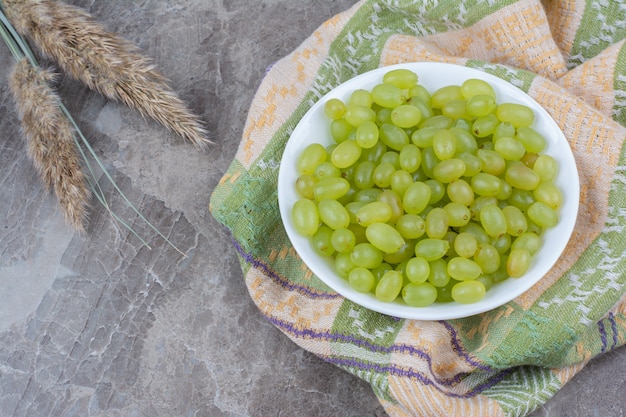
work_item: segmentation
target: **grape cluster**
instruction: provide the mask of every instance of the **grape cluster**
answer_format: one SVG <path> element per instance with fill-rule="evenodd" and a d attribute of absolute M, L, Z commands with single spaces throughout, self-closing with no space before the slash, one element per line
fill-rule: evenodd
<path fill-rule="evenodd" d="M 316 253 L 333 258 L 336 271 L 358 291 L 373 293 L 378 300 L 389 302 L 401 297 L 409 306 L 422 307 L 437 302 L 475 303 L 497 282 L 523 276 L 530 266 L 532 258 L 542 245 L 541 232 L 557 224 L 563 197 L 554 180 L 559 166 L 554 158 L 543 153 L 546 139 L 533 128 L 534 112 L 527 106 L 515 103 L 497 103 L 494 88 L 485 80 L 469 79 L 459 85 L 449 85 L 432 92 L 419 83 L 417 74 L 404 68 L 386 72 L 382 81 L 370 90 L 356 89 L 345 102 L 334 97 L 324 102 L 324 112 L 330 121 L 330 130 L 334 143 L 327 147 L 315 142 L 305 148 L 296 162 L 298 176 L 295 186 L 300 199 L 292 206 L 292 222 L 297 232 L 309 237 Z"/>

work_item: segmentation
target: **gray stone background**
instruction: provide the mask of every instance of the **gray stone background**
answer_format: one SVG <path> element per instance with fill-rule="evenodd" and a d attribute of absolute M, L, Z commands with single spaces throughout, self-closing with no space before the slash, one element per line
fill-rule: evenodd
<path fill-rule="evenodd" d="M 0 45 L 0 416 L 385 416 L 368 384 L 298 348 L 260 315 L 248 295 L 229 235 L 208 213 L 209 196 L 236 153 L 251 100 L 268 66 L 293 50 L 327 19 L 353 5 L 355 0 L 200 0 L 178 1 L 156 0 L 111 1 L 73 0 L 107 27 L 139 45 L 170 80 L 173 87 L 205 121 L 217 144 L 203 154 L 133 111 L 107 101 L 70 79 L 61 79 L 58 90 L 117 183 L 139 209 L 190 257 L 183 258 L 135 218 L 106 182 L 102 182 L 114 210 L 150 241 L 150 251 L 124 229 L 117 226 L 101 206 L 94 204 L 87 234 L 78 235 L 65 225 L 54 196 L 47 193 L 27 157 L 7 79 L 13 60 L 7 49 Z M 624 416 L 626 350 L 619 349 L 593 361 L 579 375 L 533 416 Z"/>

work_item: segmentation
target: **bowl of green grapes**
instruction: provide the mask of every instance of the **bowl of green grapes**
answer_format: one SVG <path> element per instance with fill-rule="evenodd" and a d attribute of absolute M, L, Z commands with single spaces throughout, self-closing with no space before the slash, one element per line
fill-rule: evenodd
<path fill-rule="evenodd" d="M 399 318 L 434 320 L 461 318 L 492 310 L 518 297 L 540 281 L 559 259 L 573 232 L 579 205 L 580 185 L 575 161 L 567 140 L 550 114 L 528 95 L 509 82 L 478 69 L 445 63 L 419 62 L 382 67 L 359 75 L 336 87 L 313 104 L 297 124 L 286 144 L 279 169 L 278 195 L 281 218 L 292 245 L 307 267 L 332 290 L 368 309 Z"/>

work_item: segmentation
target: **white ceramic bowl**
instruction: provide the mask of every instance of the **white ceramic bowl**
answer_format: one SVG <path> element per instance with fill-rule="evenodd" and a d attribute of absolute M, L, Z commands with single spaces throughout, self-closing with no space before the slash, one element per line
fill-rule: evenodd
<path fill-rule="evenodd" d="M 445 63 L 420 62 L 402 64 L 379 68 L 357 76 L 335 88 L 312 106 L 295 128 L 285 148 L 280 167 L 278 182 L 278 196 L 281 215 L 287 233 L 296 251 L 312 272 L 331 288 L 348 299 L 369 309 L 394 317 L 424 320 L 435 320 L 459 318 L 477 314 L 493 309 L 506 303 L 525 292 L 540 280 L 557 261 L 569 240 L 575 224 L 579 203 L 579 178 L 573 155 L 566 139 L 556 123 L 540 105 L 521 90 L 506 81 L 476 69 Z M 325 146 L 334 142 L 328 131 L 330 122 L 323 112 L 324 103 L 331 97 L 346 100 L 355 89 L 361 88 L 369 90 L 375 85 L 381 82 L 384 74 L 394 68 L 407 68 L 418 74 L 419 82 L 432 92 L 441 87 L 449 85 L 461 85 L 465 79 L 478 78 L 489 82 L 496 91 L 498 103 L 509 102 L 525 104 L 535 111 L 534 128 L 545 136 L 548 144 L 543 152 L 555 158 L 560 166 L 555 182 L 563 193 L 564 201 L 559 213 L 560 220 L 557 226 L 544 232 L 542 249 L 533 257 L 531 266 L 525 275 L 519 278 L 510 278 L 493 286 L 481 301 L 473 304 L 435 303 L 431 306 L 418 308 L 405 305 L 400 297 L 392 303 L 378 301 L 373 294 L 360 293 L 353 289 L 348 282 L 336 273 L 331 259 L 322 257 L 314 252 L 308 239 L 298 234 L 293 227 L 290 213 L 293 205 L 299 198 L 295 188 L 297 176 L 295 165 L 298 157 L 307 145 L 317 141 Z"/>

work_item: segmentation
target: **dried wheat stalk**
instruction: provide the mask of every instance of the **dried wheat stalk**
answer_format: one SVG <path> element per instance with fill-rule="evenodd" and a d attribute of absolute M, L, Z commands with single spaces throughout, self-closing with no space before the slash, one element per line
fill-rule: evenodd
<path fill-rule="evenodd" d="M 83 231 L 91 195 L 81 168 L 80 158 L 74 139 L 72 127 L 59 108 L 59 98 L 49 85 L 56 77 L 52 70 L 33 67 L 25 57 L 15 64 L 10 77 L 10 88 L 18 108 L 23 132 L 26 139 L 28 152 L 46 185 L 53 189 L 62 208 L 65 218 L 76 230 Z"/>
<path fill-rule="evenodd" d="M 203 147 L 210 142 L 207 137 L 207 133 L 197 117 L 189 111 L 184 103 L 167 84 L 167 80 L 158 72 L 150 61 L 140 53 L 137 47 L 116 34 L 107 31 L 92 19 L 90 15 L 78 7 L 51 0 L 3 0 L 5 12 L 18 32 L 31 39 L 38 49 L 71 76 L 110 99 L 121 102 L 139 111 L 144 115 L 152 118 L 180 136 L 198 146 Z"/>

